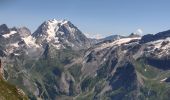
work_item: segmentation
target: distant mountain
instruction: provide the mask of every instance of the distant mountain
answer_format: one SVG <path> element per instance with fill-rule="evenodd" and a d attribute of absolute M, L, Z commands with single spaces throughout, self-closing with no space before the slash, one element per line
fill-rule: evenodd
<path fill-rule="evenodd" d="M 59 48 L 62 48 L 69 47 L 73 49 L 81 49 L 90 47 L 91 43 L 90 43 L 88 38 L 75 26 L 69 21 L 63 20 L 57 21 L 59 20 L 52 19 L 54 20 L 49 20 L 44 22 L 33 34 L 32 36 L 36 39 L 36 43 L 43 45 L 47 43 L 50 43 Z"/>
<path fill-rule="evenodd" d="M 116 35 L 110 35 L 112 36 L 108 36 L 100 40 L 103 41 L 111 41 L 119 39 L 123 37 L 124 36 Z"/>
<path fill-rule="evenodd" d="M 162 39 L 167 39 L 165 38 L 170 37 L 170 30 L 166 30 L 168 31 L 160 32 L 154 35 L 152 34 L 148 34 L 143 36 L 140 42 L 141 43 L 147 43 L 148 42 L 157 40 Z"/>
<path fill-rule="evenodd" d="M 133 33 L 128 36 L 113 35 L 102 39 L 92 39 L 88 38 L 75 26 L 70 21 L 60 20 L 62 21 L 52 20 L 44 21 L 33 34 L 26 27 L 16 28 L 18 27 L 8 28 L 6 24 L 0 25 L 0 59 L 3 61 L 2 66 L 3 78 L 8 82 L 22 89 L 28 97 L 32 100 L 40 99 L 45 100 L 117 100 L 169 100 L 170 96 L 170 72 L 169 74 L 170 66 L 170 38 L 169 31 L 165 31 L 154 35 L 145 35 L 141 37 L 137 34 Z M 0 87 L 1 89 L 1 82 Z"/>
<path fill-rule="evenodd" d="M 104 38 L 100 39 L 96 39 L 96 44 L 100 44 L 108 42 L 112 42 L 123 38 L 130 38 L 137 37 L 141 37 L 141 36 L 135 33 L 132 33 L 128 36 L 114 35 L 108 36 Z"/>

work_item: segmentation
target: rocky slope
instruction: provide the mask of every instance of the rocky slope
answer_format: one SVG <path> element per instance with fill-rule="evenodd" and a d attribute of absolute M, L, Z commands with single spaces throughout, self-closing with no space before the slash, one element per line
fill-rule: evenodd
<path fill-rule="evenodd" d="M 23 91 L 15 86 L 8 83 L 3 79 L 3 69 L 1 59 L 0 61 L 0 91 L 1 89 L 0 94 L 0 99 L 3 100 L 28 100 L 28 98 Z"/>
<path fill-rule="evenodd" d="M 70 21 L 64 21 L 50 20 L 44 22 L 32 35 L 27 28 L 9 28 L 5 25 L 0 25 L 0 54 L 1 58 L 4 62 L 4 78 L 9 82 L 23 89 L 30 99 L 34 100 L 38 99 L 51 100 L 59 99 L 60 100 L 147 100 L 169 100 L 170 88 L 170 73 L 169 58 L 170 52 L 169 50 L 170 46 L 169 31 L 162 32 L 150 36 L 155 39 L 148 40 L 148 35 L 141 37 L 135 34 L 111 40 L 102 41 L 102 42 L 94 44 L 95 42 L 88 38 L 76 27 Z"/>

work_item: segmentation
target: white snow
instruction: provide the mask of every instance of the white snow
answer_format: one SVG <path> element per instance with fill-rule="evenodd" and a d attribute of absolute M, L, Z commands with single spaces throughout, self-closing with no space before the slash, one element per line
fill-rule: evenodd
<path fill-rule="evenodd" d="M 68 26 L 69 27 L 67 27 L 69 31 L 75 40 L 75 35 L 73 34 L 76 30 L 75 29 Z"/>
<path fill-rule="evenodd" d="M 62 47 L 59 43 L 60 43 L 58 35 L 64 35 L 64 32 L 60 31 L 59 32 L 59 28 L 63 25 L 67 28 L 70 34 L 74 37 L 75 37 L 73 33 L 77 30 L 73 28 L 71 28 L 67 23 L 69 22 L 65 20 L 59 20 L 53 19 L 51 20 L 46 21 L 44 25 L 43 26 L 43 33 L 45 34 L 40 34 L 38 35 L 42 37 L 40 38 L 42 38 L 48 42 L 53 42 L 55 47 L 58 49 Z M 67 41 L 67 40 L 68 39 L 64 40 Z M 34 43 L 29 43 L 32 44 Z M 27 42 L 27 39 L 26 40 Z"/>
<path fill-rule="evenodd" d="M 57 32 L 59 28 L 59 24 L 62 25 L 66 24 L 67 23 L 69 22 L 65 20 L 60 20 L 52 19 L 54 20 L 49 20 L 46 22 L 47 26 L 46 33 L 47 33 L 47 37 L 46 38 L 48 42 L 54 39 L 55 39 L 56 33 Z M 75 31 L 72 29 L 70 29 L 70 31 Z"/>
<path fill-rule="evenodd" d="M 155 46 L 155 48 L 161 48 L 162 41 L 163 42 L 169 41 L 170 43 L 170 38 L 168 36 L 168 38 L 155 41 L 153 41 L 146 44 L 151 44 Z M 170 44 L 169 42 L 167 45 L 162 48 L 165 49 L 169 48 Z"/>
<path fill-rule="evenodd" d="M 47 40 L 48 42 L 55 38 L 55 34 L 58 29 L 57 23 L 58 24 L 57 20 L 50 20 L 46 23 L 48 24 L 46 32 L 47 32 Z"/>
<path fill-rule="evenodd" d="M 63 25 L 67 23 L 69 22 L 66 20 L 59 20 L 54 19 L 46 21 L 52 24 L 54 24 L 61 23 L 59 24 Z"/>
<path fill-rule="evenodd" d="M 60 48 L 61 50 L 62 45 L 60 44 L 52 44 L 55 48 L 59 50 Z"/>
<path fill-rule="evenodd" d="M 21 54 L 15 53 L 14 54 L 15 56 L 19 56 Z"/>
<path fill-rule="evenodd" d="M 60 49 L 61 47 L 60 43 L 59 45 L 53 45 L 56 49 Z"/>
<path fill-rule="evenodd" d="M 17 47 L 15 48 L 19 47 L 18 43 L 19 42 L 10 44 L 10 46 L 15 47 Z"/>
<path fill-rule="evenodd" d="M 54 19 L 52 20 L 47 21 L 47 25 L 48 29 L 46 30 L 47 34 L 47 40 L 48 42 L 55 38 L 56 32 L 57 32 L 59 28 L 59 23 L 61 26 L 67 24 L 69 22 L 65 20 L 58 20 L 58 21 L 55 19 Z M 66 26 L 66 27 L 69 31 L 70 33 L 74 33 L 76 30 L 75 29 L 70 27 L 67 25 Z M 75 38 L 74 34 L 70 34 L 74 37 Z M 64 35 L 63 34 L 63 33 L 60 32 L 60 34 Z"/>
<path fill-rule="evenodd" d="M 156 40 L 158 41 L 153 41 L 148 43 L 146 43 L 150 45 L 150 44 L 154 45 L 155 50 L 156 48 L 160 48 L 161 47 L 161 43 L 165 40 Z"/>
<path fill-rule="evenodd" d="M 163 82 L 167 80 L 167 77 L 161 80 L 159 81 Z"/>
<path fill-rule="evenodd" d="M 158 57 L 162 57 L 162 56 L 170 54 L 170 50 L 169 52 L 170 48 L 170 38 L 165 38 L 167 39 L 163 39 L 155 41 L 154 41 L 147 43 L 147 47 L 145 47 L 149 50 L 146 52 L 157 54 Z M 156 53 L 155 53 L 157 49 L 158 50 L 160 51 Z M 165 43 L 163 46 L 162 43 L 165 42 Z"/>
<path fill-rule="evenodd" d="M 32 38 L 32 36 L 27 36 L 29 37 L 22 38 L 28 47 L 35 47 L 39 48 L 39 44 L 38 46 L 35 42 L 35 39 Z"/>
<path fill-rule="evenodd" d="M 14 52 L 13 51 L 19 47 L 18 42 L 14 43 L 12 43 L 8 45 L 7 44 L 6 52 L 10 54 Z"/>
<path fill-rule="evenodd" d="M 8 38 L 12 35 L 18 33 L 15 31 L 10 31 L 10 33 L 2 35 L 3 37 Z"/>
<path fill-rule="evenodd" d="M 96 72 L 94 76 L 95 76 L 96 78 L 97 74 Z"/>
<path fill-rule="evenodd" d="M 60 38 L 56 37 L 55 38 L 55 42 L 53 43 L 59 43 L 59 40 L 58 39 Z"/>
<path fill-rule="evenodd" d="M 64 32 L 59 31 L 58 34 L 62 35 L 60 36 L 64 35 Z"/>
<path fill-rule="evenodd" d="M 132 40 L 141 39 L 141 37 L 134 37 L 132 38 L 122 38 L 114 41 L 110 43 L 104 43 L 97 48 L 96 49 L 96 50 L 100 50 L 110 47 L 115 46 L 119 46 L 126 43 L 130 42 Z"/>
<path fill-rule="evenodd" d="M 146 72 L 147 70 L 145 67 L 144 71 Z"/>
<path fill-rule="evenodd" d="M 62 23 L 60 24 L 63 25 L 68 23 L 68 21 L 64 20 L 62 20 L 58 22 Z"/>

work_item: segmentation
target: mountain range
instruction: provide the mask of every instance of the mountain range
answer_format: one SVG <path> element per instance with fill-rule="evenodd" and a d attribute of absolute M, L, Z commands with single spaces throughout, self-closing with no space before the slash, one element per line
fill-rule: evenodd
<path fill-rule="evenodd" d="M 73 24 L 69 21 L 52 19 L 44 22 L 43 22 L 33 34 L 27 27 L 19 27 L 8 28 L 8 26 L 4 24 L 0 25 L 0 58 L 2 62 L 0 69 L 1 73 L 1 79 L 4 83 L 7 90 L 11 86 L 15 87 L 15 93 L 10 94 L 9 92 L 0 93 L 0 98 L 4 98 L 4 100 L 9 100 L 8 95 L 19 97 L 26 99 L 37 100 L 169 100 L 170 96 L 170 57 L 169 59 L 170 51 L 170 30 L 153 34 L 148 34 L 143 36 L 133 33 L 128 36 L 114 35 L 100 39 L 92 39 L 87 37 Z M 18 90 L 22 91 L 22 94 L 18 94 Z M 0 85 L 1 87 L 1 80 Z"/>

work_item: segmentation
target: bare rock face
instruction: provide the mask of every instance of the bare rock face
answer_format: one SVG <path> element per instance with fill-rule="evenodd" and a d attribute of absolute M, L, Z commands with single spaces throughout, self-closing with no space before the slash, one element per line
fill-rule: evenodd
<path fill-rule="evenodd" d="M 6 24 L 2 24 L 1 26 L 0 24 L 0 34 L 4 34 L 9 33 L 10 30 L 9 29 Z"/>
<path fill-rule="evenodd" d="M 68 73 L 62 73 L 61 79 L 60 88 L 61 92 L 68 94 L 68 95 L 71 94 L 70 91 L 71 93 L 70 88 L 74 81 L 74 78 Z"/>

